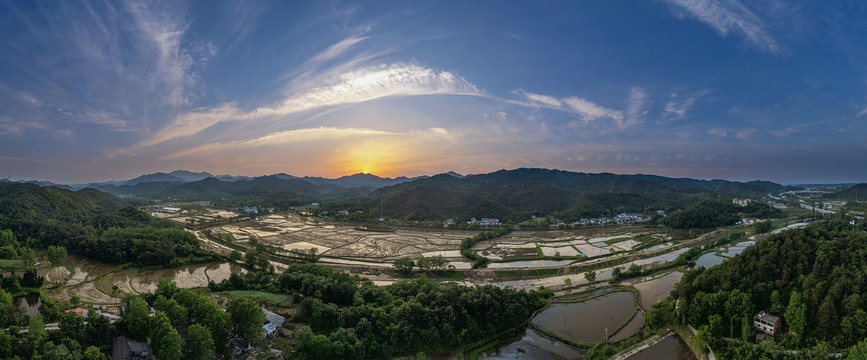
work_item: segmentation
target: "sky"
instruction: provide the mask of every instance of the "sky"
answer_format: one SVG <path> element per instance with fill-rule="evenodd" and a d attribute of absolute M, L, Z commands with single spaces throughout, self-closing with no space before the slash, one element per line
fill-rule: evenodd
<path fill-rule="evenodd" d="M 0 177 L 74 183 L 132 178 L 142 174 L 179 169 L 248 176 L 279 173 L 332 177 L 362 172 L 391 177 L 429 175 L 450 171 L 468 174 L 523 167 L 540 167 L 585 172 L 639 173 L 704 179 L 767 180 L 783 183 L 866 182 L 867 173 L 867 1 L 692 0 L 590 1 L 193 1 L 6 1 L 0 4 Z"/>

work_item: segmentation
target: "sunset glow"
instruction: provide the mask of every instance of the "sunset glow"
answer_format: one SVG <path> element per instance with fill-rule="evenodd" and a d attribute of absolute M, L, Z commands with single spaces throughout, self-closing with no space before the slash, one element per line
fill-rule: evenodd
<path fill-rule="evenodd" d="M 89 6 L 68 2 L 4 3 L 0 23 L 5 35 L 0 47 L 0 166 L 10 178 L 82 182 L 129 178 L 142 173 L 180 169 L 244 175 L 258 175 L 283 172 L 303 176 L 339 176 L 360 172 L 391 176 L 430 175 L 445 172 L 478 173 L 506 168 L 541 167 L 590 172 L 638 173 L 738 180 L 762 179 L 783 182 L 856 181 L 867 176 L 867 152 L 867 69 L 859 65 L 867 52 L 864 27 L 851 26 L 867 12 L 863 7 L 794 6 L 777 0 L 763 6 L 746 2 L 709 0 L 665 1 L 636 2 L 509 3 L 506 7 L 480 3 L 333 3 L 263 2 L 246 6 L 223 2 L 111 3 Z M 819 22 L 822 18 L 853 19 L 828 28 Z"/>

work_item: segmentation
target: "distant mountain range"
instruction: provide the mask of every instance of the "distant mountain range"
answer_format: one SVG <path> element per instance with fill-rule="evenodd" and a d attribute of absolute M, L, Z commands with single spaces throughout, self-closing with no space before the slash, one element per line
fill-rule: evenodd
<path fill-rule="evenodd" d="M 758 195 L 783 191 L 791 188 L 778 184 L 764 181 L 738 182 L 723 180 L 700 180 L 685 178 L 672 178 L 650 175 L 619 175 L 607 173 L 592 174 L 555 170 L 522 168 L 513 170 L 502 170 L 487 174 L 473 175 L 460 178 L 444 174 L 381 188 L 371 193 L 364 199 L 357 199 L 355 203 L 361 208 L 374 208 L 381 199 L 386 216 L 415 220 L 480 217 L 484 216 L 515 220 L 528 218 L 532 215 L 546 216 L 553 214 L 564 219 L 571 219 L 623 212 L 642 212 L 668 208 L 672 209 L 683 208 L 699 200 L 709 198 L 720 198 L 717 194 L 732 197 L 739 195 Z"/>
<path fill-rule="evenodd" d="M 722 180 L 703 180 L 646 175 L 621 175 L 606 173 L 585 173 L 543 169 L 521 168 L 466 176 L 452 172 L 432 176 L 385 178 L 362 173 L 331 179 L 320 177 L 299 177 L 283 173 L 256 177 L 215 175 L 205 172 L 176 171 L 143 175 L 129 180 L 87 184 L 76 187 L 98 189 L 118 196 L 181 201 L 210 201 L 216 205 L 233 207 L 248 204 L 285 208 L 312 202 L 329 203 L 335 206 L 352 207 L 362 210 L 377 209 L 382 201 L 387 216 L 416 220 L 443 219 L 450 217 L 495 217 L 514 220 L 527 218 L 531 215 L 547 216 L 553 214 L 568 219 L 620 212 L 643 212 L 662 208 L 679 209 L 704 199 L 773 193 L 797 189 L 766 181 L 741 182 Z M 44 181 L 41 185 L 55 186 Z"/>
<path fill-rule="evenodd" d="M 835 193 L 833 197 L 850 200 L 856 200 L 862 201 L 867 200 L 867 183 L 860 183 L 862 184 L 857 184 L 841 191 Z"/>

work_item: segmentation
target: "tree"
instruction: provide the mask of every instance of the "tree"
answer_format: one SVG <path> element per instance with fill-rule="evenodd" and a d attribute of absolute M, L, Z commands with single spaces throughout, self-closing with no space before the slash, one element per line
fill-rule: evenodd
<path fill-rule="evenodd" d="M 239 262 L 242 258 L 243 256 L 240 251 L 236 250 L 232 250 L 229 255 L 229 260 L 233 262 Z"/>
<path fill-rule="evenodd" d="M 784 315 L 784 319 L 788 325 L 791 332 L 796 334 L 796 342 L 800 342 L 800 340 L 805 338 L 806 334 L 805 333 L 807 329 L 807 311 L 806 304 L 803 303 L 801 294 L 794 290 L 790 296 L 790 299 Z"/>
<path fill-rule="evenodd" d="M 773 226 L 771 220 L 766 220 L 768 221 L 759 222 L 754 225 L 754 233 L 756 234 L 760 234 L 769 232 L 773 230 Z"/>
<path fill-rule="evenodd" d="M 253 342 L 261 338 L 263 334 L 261 327 L 264 323 L 265 319 L 264 313 L 257 303 L 252 299 L 243 297 L 233 298 L 226 311 L 230 314 L 235 334 L 247 342 Z"/>
<path fill-rule="evenodd" d="M 596 281 L 596 272 L 593 270 L 592 270 L 585 273 L 584 276 L 589 283 L 592 283 Z"/>
<path fill-rule="evenodd" d="M 402 274 L 407 275 L 411 274 L 412 270 L 416 263 L 411 259 L 407 257 L 403 257 L 394 261 L 393 265 L 396 270 Z"/>
<path fill-rule="evenodd" d="M 186 344 L 186 348 L 187 358 L 192 359 L 199 359 L 203 360 L 212 358 L 215 350 L 214 342 L 207 327 L 198 324 L 194 324 L 189 327 L 188 336 Z"/>
<path fill-rule="evenodd" d="M 430 257 L 425 257 L 417 261 L 416 265 L 421 269 L 437 271 L 451 270 L 455 267 L 449 263 L 451 262 L 440 255 Z"/>
<path fill-rule="evenodd" d="M 144 300 L 139 296 L 135 296 L 130 300 L 129 310 L 124 320 L 129 330 L 130 337 L 137 340 L 143 340 L 148 337 L 149 321 L 149 312 L 148 307 Z"/>
<path fill-rule="evenodd" d="M 770 313 L 777 315 L 783 314 L 785 310 L 782 304 L 782 298 L 780 293 L 778 290 L 774 290 L 771 295 L 771 308 Z"/>
<path fill-rule="evenodd" d="M 157 311 L 155 315 L 151 320 L 150 324 L 151 344 L 154 350 L 155 355 L 160 359 L 175 360 L 183 359 L 182 344 L 182 340 L 176 329 L 172 326 L 167 316 L 162 311 Z"/>
<path fill-rule="evenodd" d="M 27 248 L 22 251 L 21 252 L 20 256 L 26 266 L 32 266 L 36 259 L 34 251 L 31 249 Z"/>
<path fill-rule="evenodd" d="M 48 247 L 46 256 L 50 262 L 54 263 L 60 261 L 64 260 L 67 256 L 67 249 L 62 246 L 52 246 L 54 245 Z"/>
<path fill-rule="evenodd" d="M 30 347 L 33 349 L 38 349 L 44 343 L 48 336 L 43 319 L 41 314 L 37 314 L 30 319 L 28 330 L 28 338 L 30 342 Z"/>
<path fill-rule="evenodd" d="M 108 360 L 109 358 L 108 356 L 100 351 L 100 349 L 94 346 L 90 346 L 85 350 L 84 355 L 84 359 L 87 360 Z"/>

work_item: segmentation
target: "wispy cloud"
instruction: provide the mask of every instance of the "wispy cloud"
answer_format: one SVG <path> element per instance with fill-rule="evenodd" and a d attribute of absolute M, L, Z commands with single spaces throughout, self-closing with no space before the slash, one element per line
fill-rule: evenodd
<path fill-rule="evenodd" d="M 748 42 L 764 51 L 775 54 L 781 54 L 786 50 L 765 28 L 764 21 L 748 8 L 736 0 L 661 0 L 676 7 L 675 14 L 682 18 L 688 16 L 704 23 L 712 28 L 721 36 L 725 37 L 731 32 L 737 33 L 744 37 Z"/>
<path fill-rule="evenodd" d="M 682 119 L 686 117 L 688 112 L 690 111 L 698 99 L 709 94 L 712 91 L 708 89 L 704 89 L 693 95 L 683 98 L 678 95 L 680 94 L 672 94 L 671 100 L 666 103 L 663 112 L 663 117 L 674 119 Z"/>
<path fill-rule="evenodd" d="M 626 116 L 618 122 L 617 126 L 620 131 L 640 124 L 644 122 L 643 117 L 649 112 L 648 108 L 650 101 L 650 96 L 640 87 L 633 87 L 630 91 L 630 95 L 627 104 Z"/>
<path fill-rule="evenodd" d="M 518 89 L 511 92 L 514 94 L 523 98 L 524 101 L 509 101 L 520 105 L 547 108 L 576 114 L 581 117 L 583 121 L 588 122 L 605 117 L 612 119 L 618 122 L 622 122 L 624 118 L 623 112 L 605 107 L 588 100 L 576 97 L 559 98 L 552 96 L 534 93 L 522 89 Z"/>
<path fill-rule="evenodd" d="M 147 42 L 153 47 L 155 56 L 154 81 L 167 86 L 166 100 L 175 105 L 187 103 L 191 96 L 190 92 L 195 90 L 199 77 L 198 71 L 216 55 L 217 49 L 212 43 L 204 41 L 184 41 L 189 24 L 182 16 L 173 14 L 162 9 L 154 9 L 150 3 L 144 3 L 130 2 L 127 11 L 133 15 L 136 29 Z"/>
<path fill-rule="evenodd" d="M 864 115 L 867 115 L 867 107 L 864 108 L 864 109 L 859 112 L 856 116 L 856 118 L 858 118 Z"/>
<path fill-rule="evenodd" d="M 271 106 L 261 107 L 245 113 L 233 104 L 226 104 L 213 108 L 201 109 L 179 115 L 168 125 L 147 139 L 138 144 L 133 148 L 145 148 L 177 138 L 192 136 L 220 122 L 233 121 L 254 121 L 291 115 L 340 105 L 364 102 L 387 97 L 449 94 L 454 95 L 482 95 L 476 86 L 459 76 L 447 71 L 438 71 L 415 64 L 397 63 L 363 67 L 335 75 L 294 84 L 285 99 Z"/>

